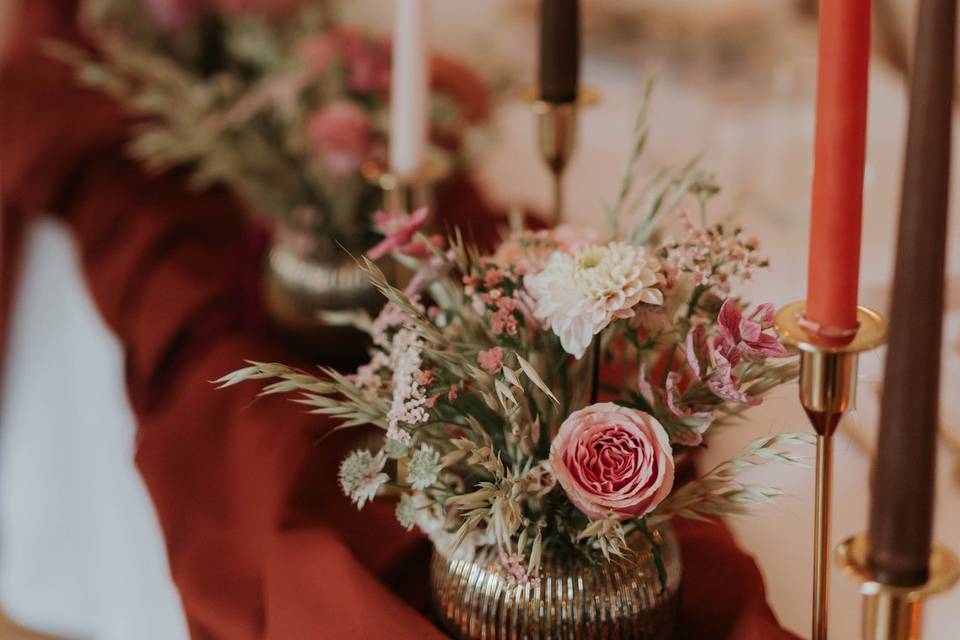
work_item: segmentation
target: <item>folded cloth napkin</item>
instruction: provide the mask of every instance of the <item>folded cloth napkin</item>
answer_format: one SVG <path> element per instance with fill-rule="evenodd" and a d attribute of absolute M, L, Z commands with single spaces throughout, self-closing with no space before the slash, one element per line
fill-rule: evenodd
<path fill-rule="evenodd" d="M 102 315 L 125 349 L 128 394 L 139 424 L 136 463 L 152 496 L 164 532 L 171 570 L 194 638 L 383 638 L 424 640 L 443 637 L 426 614 L 426 563 L 430 545 L 397 525 L 390 504 L 376 501 L 359 512 L 336 489 L 337 460 L 349 443 L 343 432 L 318 441 L 331 425 L 278 397 L 250 402 L 257 388 L 249 384 L 217 392 L 208 382 L 241 365 L 245 359 L 292 361 L 297 357 L 248 321 L 249 289 L 242 274 L 250 269 L 250 227 L 236 203 L 224 192 L 185 193 L 178 175 L 150 176 L 125 157 L 121 149 L 126 125 L 117 108 L 101 95 L 75 88 L 68 70 L 44 57 L 36 48 L 42 37 L 79 39 L 74 28 L 75 0 L 31 0 L 11 28 L 0 76 L 0 125 L 3 209 L 0 338 L 11 300 L 21 228 L 32 211 L 52 211 L 66 219 L 76 235 L 89 288 Z M 795 637 L 780 628 L 765 599 L 763 583 L 755 563 L 739 549 L 722 524 L 677 523 L 686 569 L 678 638 L 774 640 Z M 452 223 L 472 221 L 480 240 L 489 239 L 491 213 L 469 181 L 459 181 L 442 192 L 443 209 Z"/>

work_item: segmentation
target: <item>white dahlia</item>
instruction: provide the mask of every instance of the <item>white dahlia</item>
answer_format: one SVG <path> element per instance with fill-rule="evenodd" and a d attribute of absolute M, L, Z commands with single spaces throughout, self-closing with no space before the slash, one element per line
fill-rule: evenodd
<path fill-rule="evenodd" d="M 525 277 L 524 285 L 536 302 L 534 314 L 548 325 L 559 337 L 564 350 L 578 358 L 582 357 L 595 335 L 616 319 L 633 317 L 635 306 L 641 303 L 659 305 L 663 304 L 663 294 L 657 287 L 661 279 L 661 267 L 659 261 L 647 255 L 644 248 L 617 242 L 612 242 L 606 245 L 591 245 L 580 248 L 572 254 L 557 251 L 551 255 L 542 271 Z"/>

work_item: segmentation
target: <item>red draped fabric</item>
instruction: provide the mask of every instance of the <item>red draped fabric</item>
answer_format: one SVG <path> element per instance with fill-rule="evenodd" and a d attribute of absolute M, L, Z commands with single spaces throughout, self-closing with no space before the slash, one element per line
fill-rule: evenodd
<path fill-rule="evenodd" d="M 30 216 L 47 211 L 63 217 L 75 233 L 88 286 L 103 318 L 124 347 L 128 395 L 139 424 L 135 462 L 152 497 L 164 532 L 170 567 L 194 638 L 242 639 L 381 638 L 426 640 L 443 636 L 429 620 L 426 598 L 427 542 L 396 524 L 391 503 L 378 501 L 359 512 L 338 492 L 334 475 L 349 434 L 340 433 L 317 443 L 329 424 L 280 398 L 251 401 L 257 389 L 252 383 L 217 392 L 208 382 L 252 359 L 297 362 L 299 356 L 251 320 L 248 278 L 257 253 L 251 249 L 251 226 L 225 192 L 187 193 L 177 175 L 151 176 L 127 159 L 121 150 L 126 125 L 117 108 L 101 95 L 74 87 L 68 70 L 37 51 L 42 37 L 75 39 L 75 0 L 26 0 L 8 38 L 0 82 L 0 176 L 3 206 L 0 337 L 13 299 L 21 235 Z M 795 637 L 781 629 L 766 603 L 762 579 L 752 559 L 739 550 L 723 525 L 678 523 L 686 570 L 679 638 L 779 639 Z M 450 220 L 484 220 L 476 232 L 490 232 L 489 209 L 469 182 L 460 180 L 441 195 Z"/>

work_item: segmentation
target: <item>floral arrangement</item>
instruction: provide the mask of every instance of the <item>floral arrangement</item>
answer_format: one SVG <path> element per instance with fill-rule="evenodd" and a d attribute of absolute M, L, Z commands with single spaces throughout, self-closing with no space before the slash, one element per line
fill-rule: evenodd
<path fill-rule="evenodd" d="M 275 379 L 263 393 L 293 393 L 316 413 L 338 418 L 341 428 L 374 425 L 383 432 L 383 446 L 353 451 L 342 463 L 338 477 L 344 493 L 360 508 L 389 488 L 400 493 L 395 515 L 405 528 L 422 528 L 442 553 L 470 557 L 479 546 L 496 546 L 504 574 L 512 585 L 536 580 L 544 553 L 601 562 L 629 555 L 632 535 L 655 541 L 654 528 L 674 516 L 697 518 L 740 513 L 777 495 L 776 488 L 740 483 L 738 473 L 765 461 L 800 462 L 792 448 L 808 438 L 790 434 L 761 438 L 740 455 L 681 487 L 676 484 L 677 458 L 797 374 L 795 361 L 771 332 L 772 306 L 749 307 L 732 294 L 733 285 L 768 263 L 758 255 L 758 243 L 731 226 L 706 223 L 707 203 L 718 190 L 710 176 L 692 163 L 675 175 L 661 170 L 637 187 L 636 172 L 647 129 L 641 116 L 633 153 L 616 202 L 607 208 L 609 235 L 561 226 L 553 230 L 515 232 L 491 255 L 482 255 L 454 235 L 445 248 L 418 233 L 417 239 L 433 249 L 404 291 L 391 286 L 371 260 L 364 265 L 389 302 L 375 319 L 354 319 L 372 338 L 371 360 L 349 376 L 329 368 L 316 375 L 279 364 L 254 363 L 217 381 L 225 386 L 249 379 Z M 661 233 L 670 214 L 679 222 L 679 235 Z M 701 209 L 700 225 L 681 210 L 693 202 Z"/>
<path fill-rule="evenodd" d="M 84 0 L 82 17 L 97 51 L 91 54 L 57 43 L 50 51 L 76 65 L 81 82 L 116 97 L 137 120 L 130 150 L 156 171 L 188 165 L 196 187 L 222 183 L 234 191 L 253 213 L 283 222 L 279 229 L 305 254 L 321 238 L 332 239 L 356 252 L 368 248 L 382 233 L 369 217 L 379 202 L 380 192 L 364 176 L 363 167 L 382 162 L 385 157 L 391 54 L 389 40 L 339 25 L 333 3 L 304 0 Z M 486 84 L 469 68 L 453 59 L 435 54 L 431 62 L 431 152 L 454 170 L 470 159 L 489 113 L 490 97 Z"/>

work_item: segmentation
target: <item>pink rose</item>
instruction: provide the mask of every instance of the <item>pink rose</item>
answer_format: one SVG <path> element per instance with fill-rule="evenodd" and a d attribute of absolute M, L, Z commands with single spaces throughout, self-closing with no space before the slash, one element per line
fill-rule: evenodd
<path fill-rule="evenodd" d="M 551 445 L 550 460 L 557 480 L 573 504 L 593 521 L 613 514 L 620 520 L 641 517 L 653 510 L 671 491 L 674 479 L 674 467 L 668 434 L 656 419 L 643 412 L 609 403 L 598 403 L 572 413 L 562 424 Z"/>
<path fill-rule="evenodd" d="M 160 28 L 170 31 L 178 31 L 192 25 L 206 9 L 206 0 L 142 0 L 147 13 Z"/>
<path fill-rule="evenodd" d="M 307 125 L 309 139 L 314 150 L 324 161 L 329 171 L 336 176 L 348 176 L 359 170 L 371 147 L 371 132 L 369 120 L 365 111 L 355 103 L 345 100 L 338 100 L 331 103 L 312 116 Z"/>
<path fill-rule="evenodd" d="M 273 16 L 282 16 L 292 13 L 301 4 L 303 0 L 214 0 L 217 10 L 224 15 L 242 15 L 249 14 Z"/>

